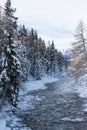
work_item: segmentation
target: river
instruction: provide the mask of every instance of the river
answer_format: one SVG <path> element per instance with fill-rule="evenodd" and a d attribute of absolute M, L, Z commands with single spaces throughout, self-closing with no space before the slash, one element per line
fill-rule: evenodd
<path fill-rule="evenodd" d="M 50 84 L 46 84 L 47 86 L 47 88 L 43 90 L 29 92 L 28 95 L 31 95 L 36 98 L 37 97 L 41 100 L 35 101 L 37 100 L 33 101 L 33 108 L 32 108 L 28 110 L 28 107 L 26 111 L 25 110 L 21 112 L 21 111 L 15 113 L 15 114 L 27 128 L 27 130 L 29 126 L 32 130 L 87 130 L 87 112 L 84 112 L 83 109 L 83 99 L 79 97 L 79 94 L 75 92 L 74 84 L 73 86 L 70 82 L 70 78 L 65 77 L 57 82 L 52 83 Z M 26 100 L 26 98 L 24 95 L 24 99 Z M 15 129 L 17 130 L 21 130 L 21 128 L 19 129 Z"/>

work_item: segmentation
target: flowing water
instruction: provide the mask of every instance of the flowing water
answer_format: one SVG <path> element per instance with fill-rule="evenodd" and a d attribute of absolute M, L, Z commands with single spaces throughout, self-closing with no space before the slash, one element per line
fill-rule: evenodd
<path fill-rule="evenodd" d="M 15 115 L 16 116 L 17 116 L 19 120 L 25 126 L 22 126 L 27 128 L 27 130 L 28 130 L 29 126 L 32 130 L 87 130 L 87 112 L 84 112 L 83 109 L 83 99 L 80 98 L 78 94 L 79 93 L 76 93 L 74 88 L 74 84 L 69 83 L 70 81 L 70 79 L 69 78 L 65 78 L 60 81 L 54 83 L 48 84 L 46 85 L 48 86 L 47 89 L 37 91 L 33 91 L 27 94 L 27 96 L 31 95 L 33 97 L 32 100 L 32 106 L 34 107 L 30 108 L 29 105 L 29 103 L 28 98 L 26 102 L 26 95 L 23 96 L 23 99 L 19 99 L 22 103 L 24 98 L 25 100 L 27 105 L 27 110 L 23 109 L 17 112 L 16 110 Z M 16 130 L 22 130 L 22 128 L 17 128 L 16 126 Z M 29 107 L 29 110 L 28 108 Z"/>

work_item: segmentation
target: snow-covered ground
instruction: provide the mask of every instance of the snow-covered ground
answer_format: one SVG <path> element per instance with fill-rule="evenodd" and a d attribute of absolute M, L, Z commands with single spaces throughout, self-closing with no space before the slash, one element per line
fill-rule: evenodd
<path fill-rule="evenodd" d="M 47 83 L 51 83 L 59 80 L 57 79 L 59 78 L 55 78 L 50 76 L 46 76 L 42 78 L 43 79 L 38 81 L 30 80 L 29 80 L 21 84 L 22 87 L 21 87 L 19 99 L 19 104 L 18 106 L 20 110 L 21 108 L 21 112 L 23 110 L 27 111 L 26 110 L 30 108 L 30 109 L 33 108 L 32 102 L 37 102 L 35 101 L 41 100 L 38 96 L 34 96 L 27 94 L 31 91 L 33 91 L 42 89 L 46 89 L 46 88 L 45 84 Z M 7 111 L 10 111 L 11 109 L 9 105 L 8 107 L 2 110 L 0 114 L 0 130 L 11 130 L 11 129 L 9 126 L 8 128 L 7 122 L 10 122 L 10 126 L 12 127 L 13 130 L 20 130 L 16 128 L 13 129 L 13 127 L 18 125 L 18 126 L 22 125 L 21 124 L 21 123 L 18 124 L 19 120 L 16 116 L 12 115 L 12 113 L 8 114 L 7 115 Z M 21 128 L 21 130 L 31 130 L 31 129 L 24 127 L 26 128 Z M 26 97 L 26 101 L 25 99 Z M 21 101 L 22 99 L 22 103 Z"/>
<path fill-rule="evenodd" d="M 19 104 L 18 106 L 21 111 L 21 112 L 31 109 L 33 109 L 33 103 L 37 102 L 43 98 L 45 97 L 39 97 L 38 95 L 34 95 L 30 94 L 30 92 L 35 91 L 42 90 L 40 89 L 45 89 L 47 88 L 46 83 L 50 83 L 55 82 L 59 80 L 59 78 L 55 78 L 50 76 L 46 76 L 41 79 L 43 80 L 34 81 L 36 80 L 30 80 L 30 79 L 27 81 L 21 84 L 21 89 L 19 95 L 20 93 L 19 100 Z M 67 80 L 67 76 L 66 76 L 63 74 L 60 79 L 62 79 L 69 81 L 70 82 L 67 82 L 67 85 L 70 87 L 74 86 L 73 87 L 73 89 L 78 93 L 80 97 L 84 99 L 83 111 L 86 111 L 87 113 L 87 74 L 86 74 L 83 76 L 79 77 L 78 81 L 75 85 L 75 79 L 73 76 L 72 80 L 69 76 L 68 79 L 69 80 Z M 11 109 L 8 105 L 8 107 L 3 109 L 0 114 L 0 130 L 11 130 L 11 129 L 8 124 L 9 123 L 12 128 L 15 126 L 19 126 L 23 125 L 17 117 L 10 112 Z M 65 121 L 69 120 L 74 122 L 74 120 L 66 117 L 61 119 Z M 75 118 L 75 122 L 81 121 L 84 119 Z M 25 128 L 21 128 L 21 130 L 31 130 L 31 129 L 24 127 Z M 12 130 L 20 130 L 16 128 L 15 128 Z"/>
<path fill-rule="evenodd" d="M 50 76 L 46 76 L 44 77 L 40 80 L 36 80 L 38 81 L 34 80 L 31 79 L 30 81 L 30 79 L 27 81 L 21 84 L 21 89 L 19 94 L 20 94 L 18 107 L 22 110 L 33 109 L 34 107 L 33 108 L 33 103 L 35 103 L 40 100 L 44 98 L 45 97 L 38 97 L 38 95 L 34 96 L 33 97 L 30 93 L 29 95 L 29 92 L 34 91 L 43 90 L 41 89 L 45 89 L 48 87 L 44 84 L 49 83 L 55 82 L 59 80 L 59 78 L 55 78 Z M 22 103 L 21 101 L 22 99 Z"/>
<path fill-rule="evenodd" d="M 33 81 L 35 80 L 29 80 L 23 83 L 22 84 L 22 88 L 20 92 L 20 95 L 23 95 L 31 91 L 42 89 L 46 89 L 46 88 L 45 84 L 48 83 L 50 83 L 55 82 L 59 80 L 60 79 L 56 78 L 50 76 L 46 76 L 44 77 L 40 80 L 35 81 L 37 80 Z"/>
<path fill-rule="evenodd" d="M 84 103 L 83 107 L 84 111 L 86 111 L 87 113 L 87 74 L 84 75 L 80 77 L 79 78 L 75 87 L 76 92 L 78 92 L 79 96 L 84 99 Z"/>
<path fill-rule="evenodd" d="M 81 122 L 85 119 L 81 118 L 76 118 L 72 119 L 68 117 L 63 117 L 65 118 L 60 119 L 67 122 L 68 121 L 75 123 L 73 122 L 77 123 L 75 122 Z"/>

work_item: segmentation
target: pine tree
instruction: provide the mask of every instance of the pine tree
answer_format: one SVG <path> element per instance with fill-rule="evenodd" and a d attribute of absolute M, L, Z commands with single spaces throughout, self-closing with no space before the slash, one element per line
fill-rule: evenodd
<path fill-rule="evenodd" d="M 49 76 L 50 72 L 50 43 L 46 50 L 46 56 L 47 62 L 46 66 L 47 70 L 46 68 L 46 72 Z"/>
<path fill-rule="evenodd" d="M 58 51 L 55 49 L 54 42 L 51 43 L 53 44 L 49 44 L 49 46 L 47 48 L 47 55 L 46 53 L 47 61 L 48 61 L 47 64 L 47 73 L 51 75 L 56 75 L 58 72 L 58 63 L 57 65 L 58 61 L 57 55 Z"/>
<path fill-rule="evenodd" d="M 16 43 L 14 36 L 15 38 L 15 34 L 17 30 L 16 31 L 17 27 L 17 22 L 16 24 L 17 18 L 15 18 L 13 14 L 14 14 L 15 10 L 11 8 L 11 2 L 12 1 L 8 0 L 7 1 L 5 5 L 5 9 L 4 26 L 4 34 L 5 38 L 4 36 L 3 47 L 3 57 L 4 55 L 3 64 L 3 70 L 1 74 L 1 83 L 3 88 L 4 94 L 7 98 L 11 105 L 13 105 L 15 107 L 17 106 L 18 96 L 19 89 L 20 77 L 20 63 L 17 57 L 16 46 L 17 48 L 17 41 Z"/>
<path fill-rule="evenodd" d="M 51 76 L 55 71 L 55 47 L 53 42 L 52 42 L 50 50 L 50 70 Z"/>
<path fill-rule="evenodd" d="M 59 72 L 62 72 L 63 71 L 64 59 L 63 54 L 60 52 L 58 52 L 58 64 Z"/>
<path fill-rule="evenodd" d="M 28 45 L 29 42 L 28 37 L 29 39 L 28 31 L 25 27 L 24 24 L 22 27 L 21 25 L 18 29 L 18 43 L 19 43 L 18 47 L 19 59 L 21 63 L 22 77 L 24 82 L 24 80 L 26 80 L 30 73 L 29 74 L 30 70 L 30 61 L 28 57 L 28 55 L 30 47 Z"/>
<path fill-rule="evenodd" d="M 39 55 L 38 59 L 39 57 L 40 68 L 40 72 L 41 76 L 44 76 L 46 73 L 46 66 L 47 62 L 46 55 L 46 48 L 45 41 L 40 38 L 38 40 L 38 54 L 39 52 L 38 56 Z"/>
<path fill-rule="evenodd" d="M 37 80 L 41 79 L 40 70 L 40 65 L 41 67 L 40 60 L 40 55 L 39 50 L 38 37 L 37 32 L 32 29 L 30 35 L 30 49 L 29 58 L 30 56 L 31 67 L 30 72 L 33 77 L 37 79 L 35 80 Z"/>
<path fill-rule="evenodd" d="M 2 44 L 4 36 L 3 24 L 2 17 L 0 20 L 0 74 L 2 70 Z"/>

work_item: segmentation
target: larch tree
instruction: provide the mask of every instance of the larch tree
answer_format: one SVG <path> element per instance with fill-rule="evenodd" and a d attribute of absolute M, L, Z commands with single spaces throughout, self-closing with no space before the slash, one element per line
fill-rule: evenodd
<path fill-rule="evenodd" d="M 87 31 L 85 26 L 83 22 L 84 21 L 80 21 L 76 29 L 75 38 L 75 42 L 73 42 L 72 47 L 73 45 L 72 53 L 73 51 L 73 56 L 77 56 L 75 57 L 82 55 L 84 55 L 82 54 L 86 52 L 87 40 Z"/>
<path fill-rule="evenodd" d="M 80 75 L 83 70 L 84 63 L 85 65 L 86 63 L 87 51 L 86 47 L 87 49 L 87 31 L 86 27 L 82 21 L 81 20 L 77 27 L 75 35 L 75 42 L 73 42 L 72 47 L 72 59 L 70 64 L 71 66 L 71 70 L 70 70 L 74 75 L 75 73 L 75 75 L 77 78 L 79 74 Z"/>

